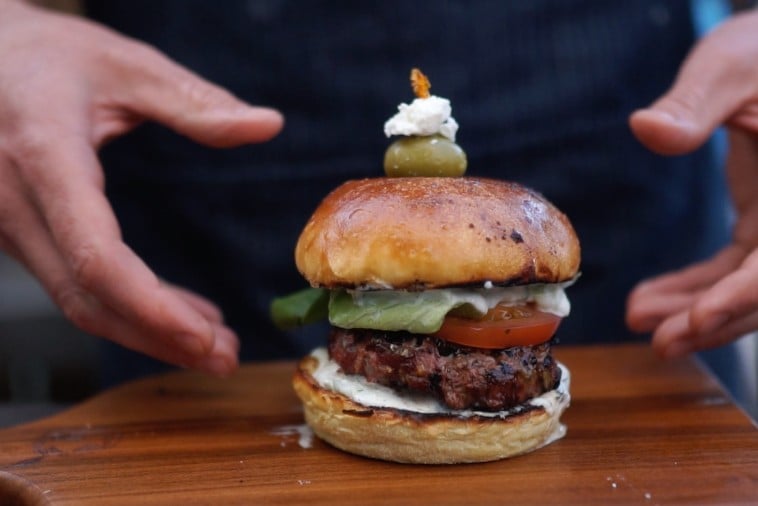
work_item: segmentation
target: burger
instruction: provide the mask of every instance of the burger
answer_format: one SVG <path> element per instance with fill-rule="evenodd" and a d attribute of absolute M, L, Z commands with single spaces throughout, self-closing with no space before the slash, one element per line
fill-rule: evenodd
<path fill-rule="evenodd" d="M 323 300 L 331 327 L 327 346 L 317 349 L 300 361 L 293 378 L 294 390 L 303 403 L 305 420 L 319 438 L 342 450 L 359 455 L 396 462 L 432 464 L 492 461 L 530 452 L 560 438 L 566 431 L 559 418 L 569 404 L 569 370 L 550 354 L 556 331 L 571 307 L 564 290 L 577 278 L 580 261 L 580 244 L 568 218 L 538 193 L 516 183 L 473 177 L 386 177 L 349 181 L 332 191 L 320 204 L 303 229 L 294 251 L 297 268 Z"/>

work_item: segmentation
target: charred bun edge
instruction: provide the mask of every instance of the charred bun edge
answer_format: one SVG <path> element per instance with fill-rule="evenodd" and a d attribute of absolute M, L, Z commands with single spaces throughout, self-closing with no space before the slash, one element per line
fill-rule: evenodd
<path fill-rule="evenodd" d="M 462 417 L 452 414 L 421 414 L 390 408 L 369 407 L 356 403 L 343 394 L 321 387 L 312 375 L 318 365 L 318 359 L 310 354 L 301 360 L 293 378 L 294 390 L 303 403 L 305 420 L 318 437 L 335 447 L 350 453 L 372 458 L 402 463 L 425 464 L 447 464 L 485 462 L 503 459 L 531 452 L 562 436 L 565 428 L 560 422 L 560 417 L 568 403 L 551 413 L 542 407 L 534 406 L 503 418 L 478 416 Z"/>

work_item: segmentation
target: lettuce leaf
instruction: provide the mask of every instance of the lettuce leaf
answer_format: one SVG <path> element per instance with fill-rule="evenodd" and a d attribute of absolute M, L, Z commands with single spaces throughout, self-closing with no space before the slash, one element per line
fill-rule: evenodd
<path fill-rule="evenodd" d="M 446 314 L 453 309 L 463 305 L 471 306 L 470 310 L 475 314 L 484 314 L 463 297 L 458 296 L 450 290 L 432 290 L 420 292 L 374 291 L 356 293 L 355 297 L 343 290 L 333 291 L 329 301 L 329 320 L 332 325 L 343 328 L 366 328 L 390 331 L 406 330 L 413 333 L 424 334 L 436 332 L 441 326 Z"/>
<path fill-rule="evenodd" d="M 329 290 L 320 288 L 307 288 L 286 296 L 274 299 L 270 306 L 270 315 L 277 328 L 287 330 L 324 320 L 328 317 Z"/>
<path fill-rule="evenodd" d="M 575 280 L 563 283 L 540 284 L 506 287 L 492 287 L 476 289 L 452 288 L 421 291 L 384 290 L 368 291 L 348 291 L 343 289 L 331 291 L 324 289 L 310 288 L 274 300 L 271 306 L 271 316 L 277 326 L 283 329 L 289 329 L 328 318 L 332 325 L 343 328 L 362 328 L 391 331 L 405 330 L 413 333 L 424 334 L 436 332 L 441 326 L 446 315 L 451 312 L 457 316 L 475 319 L 480 317 L 501 301 L 508 303 L 536 302 L 539 309 L 563 317 L 569 314 L 570 304 L 563 290 Z"/>

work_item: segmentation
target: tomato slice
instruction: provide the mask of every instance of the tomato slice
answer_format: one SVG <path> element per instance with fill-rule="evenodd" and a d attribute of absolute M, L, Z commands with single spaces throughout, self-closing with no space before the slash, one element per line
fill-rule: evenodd
<path fill-rule="evenodd" d="M 447 316 L 444 321 L 442 327 L 433 335 L 447 341 L 466 346 L 489 349 L 500 349 L 515 346 L 537 345 L 548 341 L 555 333 L 561 321 L 559 316 L 537 310 L 533 305 L 517 306 L 509 306 L 501 303 L 493 308 L 481 319 L 476 320 L 454 316 Z"/>

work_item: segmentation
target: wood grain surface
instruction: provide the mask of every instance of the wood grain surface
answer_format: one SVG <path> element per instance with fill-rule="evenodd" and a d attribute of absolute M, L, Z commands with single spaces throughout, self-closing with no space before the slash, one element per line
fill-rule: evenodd
<path fill-rule="evenodd" d="M 569 428 L 565 438 L 534 453 L 499 462 L 450 466 L 420 466 L 393 464 L 347 455 L 315 439 L 309 446 L 300 406 L 289 385 L 294 362 L 247 365 L 232 379 L 223 381 L 185 371 L 138 381 L 107 392 L 51 418 L 0 431 L 0 505 L 87 505 L 346 504 L 641 504 L 758 504 L 758 428 L 730 399 L 716 381 L 693 359 L 660 362 L 645 345 L 624 345 L 611 347 L 557 347 L 556 354 L 572 371 L 572 404 L 563 419 Z"/>

